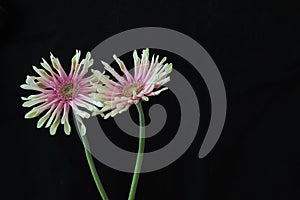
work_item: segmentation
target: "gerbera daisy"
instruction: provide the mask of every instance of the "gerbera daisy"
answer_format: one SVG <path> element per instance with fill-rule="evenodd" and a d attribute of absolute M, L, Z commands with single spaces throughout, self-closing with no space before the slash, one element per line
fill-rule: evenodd
<path fill-rule="evenodd" d="M 74 115 L 80 126 L 80 132 L 84 135 L 86 131 L 85 127 L 81 119 L 90 117 L 90 115 L 87 111 L 96 111 L 98 106 L 102 105 L 91 98 L 90 94 L 97 89 L 90 84 L 94 76 L 84 77 L 88 71 L 89 67 L 94 63 L 89 52 L 85 55 L 87 56 L 79 62 L 81 52 L 77 50 L 75 55 L 72 59 L 71 70 L 68 76 L 57 58 L 50 54 L 51 63 L 52 61 L 52 67 L 42 58 L 41 66 L 45 69 L 40 69 L 34 66 L 33 67 L 34 71 L 40 76 L 27 76 L 26 84 L 21 85 L 21 88 L 28 90 L 34 90 L 41 93 L 32 95 L 26 97 L 22 97 L 24 107 L 29 107 L 36 106 L 24 116 L 27 118 L 33 118 L 39 116 L 42 112 L 47 111 L 38 121 L 37 126 L 38 128 L 42 127 L 47 120 L 46 127 L 50 127 L 50 134 L 54 135 L 60 122 L 64 127 L 64 132 L 69 135 L 71 130 L 68 116 L 71 107 L 74 113 Z M 53 67 L 58 72 L 56 73 L 52 68 Z M 87 109 L 85 111 L 80 109 L 81 108 Z"/>
<path fill-rule="evenodd" d="M 157 95 L 169 88 L 165 87 L 158 89 L 170 80 L 169 75 L 172 70 L 172 64 L 168 63 L 164 64 L 166 57 L 159 61 L 159 56 L 154 57 L 154 54 L 150 64 L 149 59 L 149 48 L 143 50 L 141 59 L 138 57 L 136 49 L 133 53 L 134 65 L 134 75 L 131 75 L 122 61 L 114 54 L 113 57 L 120 67 L 121 71 L 124 73 L 125 77 L 120 76 L 110 65 L 105 62 L 101 61 L 105 69 L 118 81 L 116 82 L 110 79 L 104 72 L 102 73 L 96 70 L 92 70 L 92 71 L 100 84 L 97 84 L 97 93 L 94 94 L 94 99 L 101 102 L 103 106 L 101 110 L 93 113 L 96 114 L 101 114 L 104 118 L 113 117 L 117 114 L 125 111 L 133 104 L 137 104 L 141 100 L 148 101 L 148 97 Z M 108 111 L 111 111 L 105 114 L 103 114 Z"/>

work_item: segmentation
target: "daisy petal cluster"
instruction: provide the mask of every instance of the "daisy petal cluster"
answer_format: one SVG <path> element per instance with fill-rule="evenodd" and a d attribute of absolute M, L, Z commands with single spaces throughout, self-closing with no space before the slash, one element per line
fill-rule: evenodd
<path fill-rule="evenodd" d="M 22 100 L 24 100 L 23 107 L 33 107 L 25 116 L 25 118 L 33 118 L 38 116 L 45 111 L 45 114 L 38 120 L 37 127 L 39 128 L 46 124 L 45 127 L 50 127 L 50 134 L 54 136 L 60 123 L 64 125 L 64 132 L 69 135 L 71 131 L 71 127 L 69 121 L 70 108 L 72 108 L 75 117 L 79 123 L 81 134 L 85 134 L 86 130 L 81 118 L 90 118 L 90 112 L 94 112 L 98 110 L 96 106 L 102 106 L 102 104 L 95 101 L 90 94 L 96 92 L 96 88 L 91 83 L 94 76 L 84 77 L 93 63 L 93 59 L 91 59 L 91 55 L 88 51 L 85 58 L 80 61 L 81 52 L 77 50 L 75 55 L 72 59 L 71 69 L 69 75 L 66 74 L 58 59 L 51 54 L 50 57 L 52 65 L 51 67 L 43 58 L 41 63 L 42 69 L 33 66 L 33 70 L 37 73 L 38 76 L 27 76 L 26 80 L 26 84 L 21 85 L 21 88 L 28 90 L 35 90 L 38 94 L 31 95 L 27 97 L 22 97 Z"/>
<path fill-rule="evenodd" d="M 134 76 L 127 69 L 123 61 L 121 60 L 115 55 L 112 56 L 118 64 L 121 70 L 124 74 L 124 76 L 119 75 L 108 63 L 101 61 L 106 71 L 108 71 L 117 81 L 112 80 L 105 74 L 105 70 L 102 74 L 99 70 L 91 70 L 97 79 L 97 93 L 94 94 L 94 99 L 101 102 L 103 106 L 100 111 L 93 112 L 96 114 L 101 114 L 105 119 L 112 117 L 125 111 L 133 104 L 137 104 L 141 100 L 148 101 L 148 96 L 155 96 L 168 89 L 167 87 L 161 87 L 165 84 L 170 81 L 169 75 L 172 70 L 172 63 L 165 63 L 166 57 L 159 61 L 159 55 L 153 56 L 150 63 L 149 58 L 149 49 L 144 49 L 140 58 L 139 59 L 136 49 L 133 53 L 134 65 Z"/>

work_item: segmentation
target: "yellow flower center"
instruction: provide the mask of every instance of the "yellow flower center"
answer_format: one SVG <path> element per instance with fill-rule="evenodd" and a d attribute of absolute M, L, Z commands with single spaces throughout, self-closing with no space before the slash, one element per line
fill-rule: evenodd
<path fill-rule="evenodd" d="M 76 95 L 77 91 L 74 87 L 73 83 L 66 83 L 64 84 L 59 88 L 58 93 L 59 97 L 64 100 L 69 100 L 73 99 Z"/>

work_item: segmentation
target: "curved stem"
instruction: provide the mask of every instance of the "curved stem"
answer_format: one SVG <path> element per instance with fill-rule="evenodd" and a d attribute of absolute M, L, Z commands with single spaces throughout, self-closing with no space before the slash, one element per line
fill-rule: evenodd
<path fill-rule="evenodd" d="M 140 102 L 136 104 L 137 109 L 139 114 L 139 125 L 140 123 L 139 132 L 139 144 L 137 157 L 135 166 L 134 173 L 132 180 L 130 191 L 129 195 L 128 200 L 134 200 L 137 186 L 141 169 L 143 159 L 143 155 L 145 146 L 145 128 L 144 115 L 143 110 L 141 104 L 141 100 Z"/>
<path fill-rule="evenodd" d="M 89 167 L 93 177 L 94 181 L 101 196 L 103 200 L 109 200 L 109 199 L 105 191 L 98 174 L 94 163 L 93 158 L 90 152 L 90 148 L 88 142 L 88 141 L 85 135 L 82 136 L 81 132 L 80 135 L 81 136 L 85 151 L 85 153 L 88 163 Z M 77 124 L 79 130 L 80 130 L 80 126 L 77 120 L 75 120 Z"/>
<path fill-rule="evenodd" d="M 87 149 L 88 143 L 87 138 L 84 136 L 82 136 L 82 140 L 84 144 L 85 148 L 85 152 L 86 156 L 90 169 L 91 172 L 95 183 L 100 194 L 103 200 L 108 200 L 108 197 L 104 189 L 98 174 L 96 168 L 91 154 L 88 148 Z"/>

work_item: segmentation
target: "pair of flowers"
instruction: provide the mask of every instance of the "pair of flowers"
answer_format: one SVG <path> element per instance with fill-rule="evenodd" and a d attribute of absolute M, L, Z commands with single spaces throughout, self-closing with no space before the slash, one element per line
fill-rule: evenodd
<path fill-rule="evenodd" d="M 60 123 L 64 125 L 64 131 L 68 136 L 72 130 L 69 121 L 70 108 L 72 109 L 80 134 L 85 150 L 86 157 L 96 185 L 99 192 L 103 200 L 109 200 L 108 196 L 105 191 L 98 174 L 89 149 L 88 141 L 86 137 L 86 128 L 81 118 L 88 118 L 92 115 L 101 115 L 105 119 L 112 117 L 125 111 L 134 103 L 139 111 L 140 129 L 139 145 L 135 168 L 130 189 L 128 200 L 134 200 L 143 158 L 144 146 L 145 141 L 144 134 L 144 117 L 141 105 L 141 100 L 148 101 L 148 96 L 154 96 L 167 89 L 167 87 L 160 88 L 165 84 L 170 81 L 169 75 L 172 70 L 172 64 L 165 63 L 166 57 L 159 61 L 159 56 L 152 56 L 151 63 L 149 60 L 149 49 L 144 49 L 140 59 L 135 51 L 133 52 L 134 66 L 134 74 L 129 73 L 124 63 L 116 55 L 112 55 L 118 64 L 124 76 L 119 75 L 109 64 L 101 61 L 104 66 L 104 71 L 92 70 L 92 75 L 85 77 L 93 64 L 93 60 L 89 51 L 84 59 L 80 60 L 81 51 L 77 51 L 72 60 L 70 73 L 67 75 L 60 63 L 58 59 L 51 54 L 50 56 L 52 67 L 43 59 L 41 63 L 42 69 L 33 66 L 34 70 L 39 76 L 27 76 L 25 84 L 21 85 L 21 88 L 38 92 L 36 94 L 21 98 L 26 102 L 22 103 L 24 107 L 33 107 L 25 116 L 25 118 L 33 118 L 45 113 L 38 121 L 37 126 L 39 128 L 43 126 L 50 127 L 50 134 L 54 136 Z M 115 81 L 106 75 L 105 70 L 109 72 L 114 77 Z"/>
<path fill-rule="evenodd" d="M 124 63 L 116 55 L 112 55 L 118 64 L 124 76 L 119 75 L 109 64 L 101 61 L 104 66 L 104 71 L 92 70 L 92 76 L 85 77 L 94 62 L 89 51 L 84 59 L 80 60 L 81 52 L 77 50 L 75 55 L 72 59 L 70 73 L 67 75 L 60 63 L 58 59 L 51 54 L 50 56 L 52 67 L 43 58 L 41 63 L 42 69 L 32 66 L 38 76 L 27 76 L 26 83 L 20 86 L 24 89 L 37 91 L 39 93 L 21 98 L 26 102 L 22 103 L 24 107 L 34 107 L 25 116 L 25 118 L 33 118 L 45 113 L 38 121 L 37 126 L 39 128 L 43 126 L 50 127 L 50 134 L 54 136 L 60 123 L 64 125 L 64 132 L 69 135 L 71 131 L 69 120 L 70 109 L 72 109 L 77 122 L 79 122 L 80 132 L 83 136 L 86 132 L 86 129 L 81 118 L 88 118 L 92 115 L 101 115 L 105 119 L 112 117 L 125 111 L 133 104 L 138 104 L 141 100 L 148 101 L 148 96 L 154 96 L 167 89 L 167 87 L 160 88 L 171 79 L 169 75 L 172 69 L 172 64 L 165 63 L 166 57 L 159 61 L 159 56 L 152 56 L 151 63 L 149 59 L 149 49 L 144 49 L 140 59 L 136 50 L 133 52 L 134 66 L 134 74 L 129 73 Z M 105 72 L 105 70 L 114 77 L 115 81 L 111 79 Z"/>

